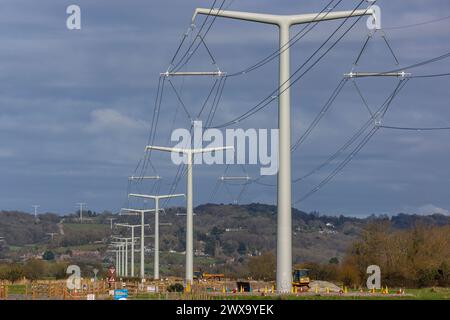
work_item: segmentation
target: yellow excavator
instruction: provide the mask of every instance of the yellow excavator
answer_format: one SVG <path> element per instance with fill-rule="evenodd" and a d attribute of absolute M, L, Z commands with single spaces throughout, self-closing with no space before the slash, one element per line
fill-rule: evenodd
<path fill-rule="evenodd" d="M 295 269 L 293 273 L 293 277 L 292 286 L 295 287 L 299 288 L 300 291 L 308 291 L 310 287 L 309 288 L 310 281 L 309 274 L 309 270 L 307 269 Z"/>
<path fill-rule="evenodd" d="M 207 280 L 217 280 L 219 281 L 225 278 L 225 275 L 223 274 L 212 274 L 200 271 L 194 271 L 194 272 L 193 276 L 194 280 L 198 280 L 202 279 Z"/>

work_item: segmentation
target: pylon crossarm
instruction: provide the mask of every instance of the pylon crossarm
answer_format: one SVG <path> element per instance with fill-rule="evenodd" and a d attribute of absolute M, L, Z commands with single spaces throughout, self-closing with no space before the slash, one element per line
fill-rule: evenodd
<path fill-rule="evenodd" d="M 174 215 L 179 216 L 185 216 L 188 214 L 186 213 L 177 213 Z M 193 215 L 194 216 L 198 215 L 194 212 Z"/>
<path fill-rule="evenodd" d="M 413 74 L 402 71 L 403 72 L 388 72 L 382 73 L 384 72 L 379 73 L 375 72 L 352 72 L 344 74 L 344 77 L 349 78 L 354 78 L 375 77 L 395 77 L 404 78 L 411 77 L 411 75 Z"/>
<path fill-rule="evenodd" d="M 222 176 L 221 175 L 220 180 L 225 181 L 230 180 L 228 181 L 243 180 L 247 180 L 245 181 L 251 180 L 251 177 L 247 176 Z"/>
<path fill-rule="evenodd" d="M 318 21 L 341 19 L 349 17 L 356 17 L 366 15 L 371 15 L 376 19 L 375 11 L 370 8 L 361 10 L 347 11 L 315 13 L 311 14 L 289 15 L 278 15 L 255 13 L 231 11 L 205 8 L 197 8 L 192 19 L 193 22 L 198 14 L 200 14 L 235 19 L 262 23 L 276 25 L 288 25 L 286 26 L 308 23 Z"/>
<path fill-rule="evenodd" d="M 196 149 L 190 149 L 190 152 L 194 154 L 199 153 L 206 153 L 218 151 L 229 150 L 234 150 L 234 146 L 227 146 L 223 147 L 208 148 Z"/>
<path fill-rule="evenodd" d="M 126 208 L 122 208 L 121 211 L 124 211 L 128 213 L 143 214 L 141 213 L 153 212 L 156 210 L 154 209 L 138 209 Z M 122 215 L 122 212 L 121 213 Z"/>
<path fill-rule="evenodd" d="M 232 146 L 221 147 L 209 148 L 194 149 L 184 148 L 186 149 L 178 148 L 167 147 L 155 146 L 147 146 L 145 151 L 152 150 L 156 150 L 166 152 L 182 153 L 186 154 L 205 153 L 216 151 L 226 150 L 230 149 L 234 149 L 234 147 Z"/>
<path fill-rule="evenodd" d="M 315 13 L 311 14 L 307 14 L 287 16 L 289 21 L 289 25 L 294 25 L 308 23 L 318 21 L 324 21 L 331 20 L 342 19 L 350 17 L 357 17 L 367 15 L 372 15 L 376 19 L 375 11 L 369 8 L 367 9 L 358 10 L 350 11 L 324 12 L 319 14 Z"/>
<path fill-rule="evenodd" d="M 147 146 L 146 149 L 146 151 L 153 150 L 168 152 L 185 153 L 187 153 L 189 149 L 175 148 L 166 147 L 154 146 Z"/>
<path fill-rule="evenodd" d="M 197 8 L 194 14 L 192 19 L 192 23 L 194 23 L 196 16 L 200 14 L 214 16 L 225 17 L 235 19 L 242 20 L 272 24 L 278 24 L 278 16 L 269 14 L 268 14 L 241 12 L 222 10 L 206 8 Z"/>
<path fill-rule="evenodd" d="M 129 240 L 132 238 L 128 237 L 124 237 L 112 236 L 111 238 L 119 240 Z"/>
<path fill-rule="evenodd" d="M 162 199 L 178 197 L 183 197 L 186 195 L 182 194 L 164 195 L 157 196 L 153 195 L 137 194 L 129 194 L 130 197 L 134 197 L 150 199 L 156 200 L 157 199 Z M 155 209 L 152 210 L 155 211 Z"/>
<path fill-rule="evenodd" d="M 163 226 L 171 226 L 174 224 L 170 223 L 161 223 L 158 225 Z"/>
<path fill-rule="evenodd" d="M 181 76 L 218 76 L 216 77 L 226 76 L 226 73 L 224 72 L 219 71 L 207 72 L 209 71 L 203 72 L 170 72 L 166 71 L 168 72 L 160 73 L 160 76 L 168 77 Z"/>
<path fill-rule="evenodd" d="M 161 179 L 161 177 L 157 175 L 157 176 L 131 176 L 130 175 L 129 180 L 156 180 Z"/>
<path fill-rule="evenodd" d="M 133 225 L 125 224 L 117 223 L 114 225 L 124 227 L 129 227 L 133 228 L 137 227 L 141 227 L 140 223 L 139 225 Z M 144 227 L 149 226 L 149 224 L 145 224 L 143 225 Z"/>

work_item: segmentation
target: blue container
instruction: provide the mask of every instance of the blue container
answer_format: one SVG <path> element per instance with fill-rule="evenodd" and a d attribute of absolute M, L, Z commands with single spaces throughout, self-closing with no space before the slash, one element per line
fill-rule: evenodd
<path fill-rule="evenodd" d="M 114 293 L 114 299 L 117 300 L 127 300 L 128 298 L 128 289 L 122 289 L 118 290 L 115 290 Z"/>

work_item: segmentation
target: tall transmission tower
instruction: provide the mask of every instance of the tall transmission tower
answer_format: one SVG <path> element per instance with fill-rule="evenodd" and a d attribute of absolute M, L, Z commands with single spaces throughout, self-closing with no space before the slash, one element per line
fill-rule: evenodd
<path fill-rule="evenodd" d="M 186 198 L 186 215 L 187 219 L 186 236 L 186 288 L 190 288 L 193 281 L 193 206 L 193 155 L 198 154 L 219 151 L 235 148 L 232 146 L 224 147 L 191 149 L 189 148 L 176 148 L 152 146 L 147 146 L 145 150 L 156 150 L 166 152 L 182 153 L 187 155 L 187 175 Z"/>
<path fill-rule="evenodd" d="M 128 277 L 128 265 L 129 261 L 128 256 L 128 247 L 131 242 L 132 238 L 130 237 L 121 237 L 113 236 L 113 239 L 119 240 L 123 245 L 125 249 L 125 254 L 122 260 L 123 262 L 124 260 L 124 270 L 123 275 L 126 277 Z M 134 256 L 134 253 L 133 254 Z"/>
<path fill-rule="evenodd" d="M 122 276 L 124 276 L 124 243 L 120 241 L 115 241 L 117 242 L 113 242 L 110 244 L 114 246 L 117 248 L 116 255 L 116 263 L 117 275 L 121 277 Z"/>
<path fill-rule="evenodd" d="M 106 219 L 110 221 L 110 228 L 112 231 L 113 227 L 113 221 L 118 219 L 116 218 L 108 218 Z"/>
<path fill-rule="evenodd" d="M 135 271 L 134 273 L 135 265 L 135 260 L 134 256 L 135 250 L 135 234 L 134 229 L 137 227 L 144 227 L 149 225 L 147 224 L 143 225 L 143 226 L 139 224 L 140 225 L 133 225 L 116 223 L 116 226 L 126 227 L 131 228 L 131 277 L 134 277 Z"/>
<path fill-rule="evenodd" d="M 37 217 L 38 213 L 37 211 L 40 206 L 41 205 L 32 205 L 32 206 L 34 209 L 34 215 L 35 221 L 37 221 Z"/>
<path fill-rule="evenodd" d="M 291 130 L 290 73 L 290 30 L 292 26 L 300 24 L 368 15 L 372 15 L 376 19 L 375 11 L 371 9 L 335 12 L 330 12 L 296 15 L 278 15 L 242 12 L 202 8 L 197 8 L 192 19 L 192 23 L 199 14 L 268 24 L 277 26 L 279 30 L 279 106 L 278 110 L 279 132 L 279 164 L 277 198 L 278 203 L 277 228 L 277 291 L 281 293 L 291 292 L 292 284 L 292 215 L 291 182 Z"/>
<path fill-rule="evenodd" d="M 83 206 L 87 205 L 86 204 L 86 203 L 79 202 L 81 203 L 77 203 L 77 206 L 78 204 L 80 208 L 79 211 L 79 215 L 80 223 L 82 223 L 83 219 Z"/>
<path fill-rule="evenodd" d="M 145 238 L 144 229 L 145 213 L 152 212 L 156 211 L 153 209 L 128 209 L 124 208 L 123 210 L 122 208 L 120 215 L 136 215 L 140 214 L 141 216 L 141 239 L 140 264 L 140 275 L 141 279 L 145 279 L 145 265 L 144 267 L 145 259 L 144 250 Z"/>
<path fill-rule="evenodd" d="M 52 241 L 54 240 L 54 236 L 58 235 L 58 233 L 47 233 L 47 236 L 48 234 L 51 238 L 51 242 Z"/>
<path fill-rule="evenodd" d="M 155 202 L 155 208 L 154 212 L 155 216 L 155 225 L 154 254 L 154 278 L 155 280 L 159 279 L 159 225 L 160 227 L 159 218 L 159 210 L 160 212 L 159 204 L 159 200 L 163 199 L 179 197 L 183 197 L 186 195 L 182 194 L 159 195 L 158 196 L 154 195 L 131 194 L 129 196 L 149 199 L 153 199 Z"/>

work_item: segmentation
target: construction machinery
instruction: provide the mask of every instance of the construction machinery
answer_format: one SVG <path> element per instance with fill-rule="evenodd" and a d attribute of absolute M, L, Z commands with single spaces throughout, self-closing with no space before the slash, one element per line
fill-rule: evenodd
<path fill-rule="evenodd" d="M 308 269 L 294 269 L 293 274 L 292 286 L 297 288 L 301 291 L 306 291 L 310 288 L 309 285 L 310 284 L 309 271 Z"/>
<path fill-rule="evenodd" d="M 201 280 L 199 279 L 208 280 L 216 280 L 220 281 L 220 280 L 225 278 L 225 275 L 223 274 L 212 274 L 200 271 L 194 271 L 194 275 L 193 275 L 195 280 Z"/>

